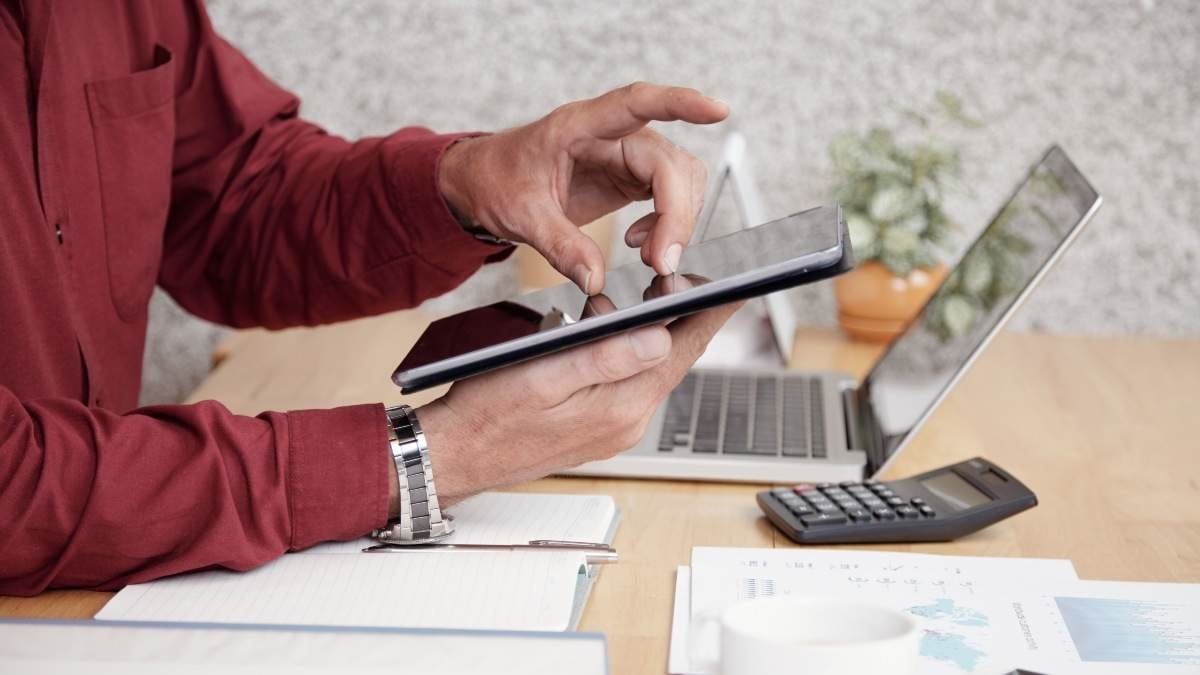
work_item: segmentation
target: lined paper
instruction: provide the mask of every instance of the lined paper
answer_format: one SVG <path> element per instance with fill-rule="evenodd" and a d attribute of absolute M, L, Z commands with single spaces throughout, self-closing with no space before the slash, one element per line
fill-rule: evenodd
<path fill-rule="evenodd" d="M 170 672 L 174 675 L 320 674 L 353 672 L 360 675 L 405 672 L 447 675 L 477 675 L 512 666 L 524 675 L 558 675 L 568 670 L 575 675 L 602 675 L 606 670 L 605 637 L 594 633 L 489 633 L 453 631 L 201 626 L 187 624 L 155 625 L 102 622 L 17 622 L 0 620 L 0 672 L 29 675 L 71 673 L 95 675 L 146 675 Z"/>
<path fill-rule="evenodd" d="M 250 572 L 207 571 L 127 587 L 103 608 L 96 619 L 231 623 L 498 629 L 560 631 L 568 629 L 584 554 L 571 551 L 522 551 L 506 552 L 410 552 L 391 554 L 291 554 Z"/>

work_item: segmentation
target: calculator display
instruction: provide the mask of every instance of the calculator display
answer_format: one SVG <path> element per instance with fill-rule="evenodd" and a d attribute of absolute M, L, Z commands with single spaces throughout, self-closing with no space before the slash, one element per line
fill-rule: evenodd
<path fill-rule="evenodd" d="M 944 501 L 958 509 L 962 510 L 985 504 L 991 501 L 989 497 L 953 472 L 948 471 L 931 477 L 920 480 L 921 485 Z"/>

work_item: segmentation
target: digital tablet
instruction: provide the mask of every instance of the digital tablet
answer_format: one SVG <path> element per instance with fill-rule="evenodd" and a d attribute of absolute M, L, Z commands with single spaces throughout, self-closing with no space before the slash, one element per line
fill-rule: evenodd
<path fill-rule="evenodd" d="M 391 376 L 406 394 L 447 383 L 649 324 L 663 322 L 712 307 L 832 277 L 853 267 L 850 243 L 839 205 L 819 207 L 685 248 L 676 274 L 659 276 L 641 261 L 606 271 L 603 293 L 589 298 L 571 282 L 439 319 L 431 323 Z"/>

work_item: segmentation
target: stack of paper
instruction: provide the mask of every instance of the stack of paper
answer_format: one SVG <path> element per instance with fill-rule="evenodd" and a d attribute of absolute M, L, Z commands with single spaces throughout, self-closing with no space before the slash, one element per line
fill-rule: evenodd
<path fill-rule="evenodd" d="M 394 553 L 362 553 L 363 548 L 375 542 L 367 540 L 329 544 L 289 555 L 250 572 L 208 571 L 130 586 L 118 593 L 95 618 L 111 620 L 176 621 L 229 623 L 376 626 L 563 631 L 575 626 L 595 574 L 581 551 L 547 550 L 480 551 L 458 550 L 406 551 Z M 611 542 L 618 516 L 614 501 L 605 495 L 483 494 L 451 509 L 456 519 L 455 544 L 523 544 L 536 539 Z"/>
<path fill-rule="evenodd" d="M 669 667 L 674 674 L 713 673 L 717 662 L 717 622 L 706 619 L 739 600 L 776 595 L 832 596 L 871 600 L 898 608 L 917 619 L 923 630 L 920 652 L 922 673 L 1006 673 L 1018 668 L 1052 673 L 1194 673 L 1200 671 L 1200 585 L 1079 581 L 1069 560 L 989 558 L 816 549 L 694 548 L 691 567 L 679 567 Z"/>

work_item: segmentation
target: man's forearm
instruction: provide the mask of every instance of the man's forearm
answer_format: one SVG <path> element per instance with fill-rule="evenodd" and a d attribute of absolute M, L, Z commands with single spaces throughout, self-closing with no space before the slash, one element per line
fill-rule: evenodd
<path fill-rule="evenodd" d="M 385 429 L 377 425 L 382 410 L 377 406 L 354 406 L 329 410 L 240 416 L 211 401 L 192 405 L 161 406 L 120 415 L 65 399 L 18 400 L 11 390 L 0 388 L 0 477 L 0 594 L 32 595 L 49 588 L 112 588 L 206 567 L 246 570 L 271 560 L 290 549 L 304 548 L 323 541 L 354 538 L 387 522 L 388 490 L 385 477 L 362 468 L 377 463 L 387 444 Z"/>

